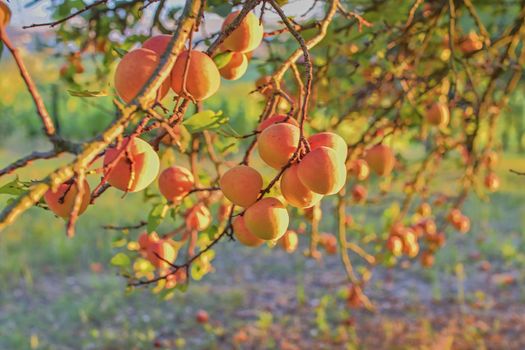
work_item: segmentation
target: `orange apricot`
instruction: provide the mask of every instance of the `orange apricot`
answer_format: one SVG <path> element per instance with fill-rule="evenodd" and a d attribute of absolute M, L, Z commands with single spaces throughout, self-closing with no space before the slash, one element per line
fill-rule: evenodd
<path fill-rule="evenodd" d="M 450 116 L 448 107 L 442 103 L 437 102 L 431 104 L 427 106 L 425 118 L 428 123 L 434 126 L 442 127 L 446 126 L 449 122 Z"/>
<path fill-rule="evenodd" d="M 274 124 L 278 124 L 284 122 L 298 127 L 299 125 L 296 119 L 295 119 L 284 114 L 276 114 L 262 121 L 257 128 L 257 131 L 261 132 L 265 130 L 268 127 Z"/>
<path fill-rule="evenodd" d="M 200 101 L 208 98 L 216 93 L 220 85 L 220 74 L 218 68 L 210 57 L 204 53 L 196 50 L 186 50 L 178 56 L 173 68 L 171 75 L 171 85 L 174 92 L 179 96 L 190 97 L 197 101 Z M 184 85 L 185 72 L 186 78 Z M 190 63 L 187 65 L 188 59 Z"/>
<path fill-rule="evenodd" d="M 460 50 L 464 53 L 467 54 L 480 50 L 483 48 L 483 43 L 480 37 L 474 32 L 472 32 L 467 35 L 460 38 L 459 43 Z"/>
<path fill-rule="evenodd" d="M 65 218 L 69 217 L 74 205 L 75 200 L 78 190 L 76 182 L 72 183 L 64 183 L 58 186 L 57 190 L 53 192 L 50 188 L 44 195 L 44 199 L 50 210 L 58 216 Z M 84 180 L 84 187 L 80 207 L 78 213 L 80 215 L 86 210 L 91 198 L 90 188 L 88 182 Z"/>
<path fill-rule="evenodd" d="M 160 239 L 156 232 L 149 233 L 147 232 L 143 232 L 138 238 L 139 252 L 145 257 L 147 257 L 148 252 L 151 248 L 153 244 L 159 241 Z"/>
<path fill-rule="evenodd" d="M 287 123 L 279 123 L 268 127 L 258 136 L 258 149 L 260 157 L 265 163 L 274 168 L 279 169 L 283 167 L 289 160 L 295 152 L 299 142 L 300 132 L 298 127 Z"/>
<path fill-rule="evenodd" d="M 288 230 L 279 240 L 279 242 L 278 242 L 284 251 L 288 253 L 292 253 L 297 249 L 298 245 L 298 237 L 297 233 L 291 230 Z"/>
<path fill-rule="evenodd" d="M 288 204 L 298 208 L 308 208 L 313 206 L 321 200 L 323 196 L 320 194 L 313 192 L 300 181 L 298 174 L 298 164 L 294 164 L 284 171 L 280 183 L 281 192 Z"/>
<path fill-rule="evenodd" d="M 337 239 L 333 234 L 329 233 L 322 233 L 319 235 L 319 239 L 318 241 L 319 243 L 325 250 L 329 255 L 333 255 L 337 253 Z"/>
<path fill-rule="evenodd" d="M 367 162 L 365 160 L 361 159 L 356 159 L 351 166 L 351 170 L 353 175 L 355 176 L 357 180 L 363 181 L 363 180 L 367 179 L 370 173 L 370 169 Z"/>
<path fill-rule="evenodd" d="M 246 228 L 256 236 L 261 239 L 266 240 L 274 240 L 278 239 L 285 234 L 289 224 L 289 216 L 287 211 L 283 204 L 278 199 L 269 197 L 259 200 L 245 211 L 244 217 Z"/>
<path fill-rule="evenodd" d="M 334 133 L 330 132 L 323 132 L 312 135 L 308 139 L 308 141 L 312 150 L 322 146 L 327 147 L 333 149 L 336 153 L 338 158 L 341 162 L 345 162 L 348 152 L 346 143 L 342 137 Z"/>
<path fill-rule="evenodd" d="M 395 165 L 395 157 L 391 148 L 385 145 L 379 144 L 368 149 L 365 155 L 365 159 L 368 164 L 373 171 L 378 175 L 383 176 L 388 176 L 392 171 Z"/>
<path fill-rule="evenodd" d="M 241 243 L 246 246 L 253 247 L 257 247 L 261 245 L 264 241 L 256 236 L 248 230 L 245 223 L 244 216 L 237 216 L 233 221 L 232 226 L 233 224 L 233 232 L 237 240 Z"/>
<path fill-rule="evenodd" d="M 238 27 L 229 34 L 225 39 L 222 45 L 224 49 L 236 52 L 247 52 L 252 51 L 258 47 L 262 41 L 263 35 L 263 27 L 258 18 L 253 12 L 249 12 L 243 19 Z M 235 20 L 240 13 L 240 11 L 236 11 L 229 14 L 224 21 L 222 28 L 223 30 L 231 23 Z"/>
<path fill-rule="evenodd" d="M 333 194 L 339 192 L 345 184 L 346 178 L 346 168 L 339 160 L 335 151 L 329 147 L 320 146 L 307 154 L 301 161 L 298 168 L 298 177 L 303 184 L 313 192 L 321 194 Z"/>
<path fill-rule="evenodd" d="M 118 94 L 124 102 L 129 103 L 135 98 L 152 75 L 160 62 L 159 56 L 154 51 L 144 48 L 140 48 L 126 53 L 118 64 L 115 73 L 114 82 L 115 88 Z M 162 85 L 157 95 L 159 100 L 163 98 L 167 93 L 169 89 L 169 82 L 167 79 Z"/>
<path fill-rule="evenodd" d="M 363 186 L 358 184 L 354 186 L 352 190 L 352 199 L 357 203 L 361 203 L 365 201 L 367 196 L 367 188 Z"/>
<path fill-rule="evenodd" d="M 173 166 L 162 171 L 158 179 L 159 189 L 162 195 L 169 201 L 175 202 L 181 199 L 189 193 L 194 184 L 194 178 L 191 172 L 186 168 L 179 166 Z"/>
<path fill-rule="evenodd" d="M 485 177 L 484 182 L 484 183 L 486 187 L 489 191 L 494 192 L 498 190 L 500 186 L 500 180 L 498 176 L 494 173 L 490 173 Z"/>
<path fill-rule="evenodd" d="M 137 137 L 130 138 L 126 137 L 118 147 L 114 146 L 107 149 L 103 162 L 107 178 L 109 184 L 123 191 L 130 192 L 137 192 L 142 190 L 152 183 L 158 175 L 160 162 L 157 154 L 151 146 L 145 141 Z M 110 170 L 108 165 L 112 164 L 117 157 L 121 157 Z"/>
<path fill-rule="evenodd" d="M 434 255 L 431 252 L 427 251 L 423 251 L 420 257 L 421 265 L 424 267 L 431 267 L 434 265 L 435 259 Z"/>
<path fill-rule="evenodd" d="M 248 60 L 245 55 L 245 54 L 237 52 L 232 52 L 232 56 L 230 60 L 226 65 L 219 69 L 219 71 L 222 77 L 227 80 L 237 80 L 243 76 L 246 72 L 248 67 Z"/>
<path fill-rule="evenodd" d="M 234 204 L 243 207 L 247 207 L 255 203 L 263 185 L 263 179 L 259 172 L 253 168 L 245 165 L 239 165 L 230 169 L 222 175 L 219 182 L 222 191 L 226 198 L 230 200 Z"/>
<path fill-rule="evenodd" d="M 160 240 L 152 243 L 147 251 L 147 258 L 155 267 L 160 268 L 167 268 L 171 265 L 167 262 L 173 263 L 176 257 L 176 252 L 172 245 L 165 240 Z"/>
<path fill-rule="evenodd" d="M 142 44 L 142 48 L 148 49 L 154 51 L 160 57 L 163 55 L 172 37 L 171 35 L 163 34 L 159 35 L 157 35 L 152 37 L 148 39 Z"/>
<path fill-rule="evenodd" d="M 200 203 L 193 207 L 188 210 L 186 216 L 186 225 L 188 229 L 192 230 L 201 231 L 206 229 L 210 225 L 211 221 L 211 214 L 208 208 L 204 204 Z"/>
<path fill-rule="evenodd" d="M 417 213 L 423 217 L 427 217 L 431 215 L 432 211 L 432 208 L 430 204 L 425 202 L 418 207 L 417 212 Z"/>
<path fill-rule="evenodd" d="M 387 249 L 396 257 L 398 257 L 402 255 L 403 251 L 403 242 L 401 238 L 399 236 L 395 235 L 390 235 L 387 240 Z"/>

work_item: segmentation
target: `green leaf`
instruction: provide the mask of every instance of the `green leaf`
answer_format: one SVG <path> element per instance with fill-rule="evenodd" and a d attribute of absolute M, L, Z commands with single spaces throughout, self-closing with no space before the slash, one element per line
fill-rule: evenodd
<path fill-rule="evenodd" d="M 117 47 L 112 47 L 113 51 L 121 58 L 129 52 L 125 50 Z"/>
<path fill-rule="evenodd" d="M 166 215 L 168 207 L 166 204 L 162 203 L 154 205 L 148 216 L 147 225 L 147 229 L 148 233 L 150 233 L 154 231 L 160 224 L 163 220 Z"/>
<path fill-rule="evenodd" d="M 215 112 L 210 110 L 207 110 L 200 112 L 193 115 L 184 121 L 183 124 L 188 130 L 191 133 L 195 133 L 200 132 L 204 130 L 217 129 L 222 125 L 228 122 L 228 117 L 223 115 L 222 111 Z"/>
<path fill-rule="evenodd" d="M 215 56 L 213 59 L 218 69 L 220 69 L 227 65 L 231 60 L 233 56 L 233 52 L 224 52 Z"/>
<path fill-rule="evenodd" d="M 25 192 L 24 186 L 22 182 L 20 182 L 18 176 L 14 179 L 14 180 L 6 184 L 0 188 L 0 194 L 19 195 Z"/>
<path fill-rule="evenodd" d="M 120 267 L 126 267 L 130 265 L 131 263 L 130 259 L 126 254 L 122 253 L 118 253 L 111 259 L 110 263 L 115 266 Z"/>
<path fill-rule="evenodd" d="M 80 91 L 68 90 L 68 92 L 71 96 L 78 97 L 101 97 L 108 96 L 107 92 L 105 91 L 90 91 L 86 90 Z"/>

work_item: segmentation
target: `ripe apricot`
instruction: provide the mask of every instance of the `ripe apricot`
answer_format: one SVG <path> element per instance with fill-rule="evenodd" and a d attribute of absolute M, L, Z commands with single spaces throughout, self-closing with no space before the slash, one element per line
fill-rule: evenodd
<path fill-rule="evenodd" d="M 457 230 L 461 233 L 467 233 L 469 230 L 470 232 L 471 224 L 470 219 L 467 217 L 468 216 L 462 215 L 460 219 L 456 225 L 455 226 Z"/>
<path fill-rule="evenodd" d="M 160 62 L 159 56 L 154 51 L 144 48 L 140 48 L 126 53 L 118 64 L 115 73 L 114 82 L 115 88 L 118 94 L 124 102 L 129 103 L 135 98 L 152 75 Z M 162 85 L 158 94 L 158 100 L 162 99 L 167 93 L 169 89 L 169 82 L 167 79 Z"/>
<path fill-rule="evenodd" d="M 222 175 L 219 182 L 222 191 L 226 198 L 230 200 L 234 204 L 243 207 L 247 207 L 255 203 L 263 185 L 263 179 L 259 172 L 251 167 L 244 165 L 239 165 L 230 169 Z"/>
<path fill-rule="evenodd" d="M 344 186 L 346 179 L 346 168 L 339 160 L 335 151 L 329 147 L 320 146 L 307 154 L 301 161 L 298 168 L 298 177 L 303 184 L 313 192 L 321 194 L 333 194 L 339 192 Z"/>
<path fill-rule="evenodd" d="M 462 52 L 466 54 L 468 54 L 482 49 L 483 47 L 483 43 L 481 39 L 475 32 L 472 32 L 467 35 L 460 38 L 459 42 L 459 46 Z"/>
<path fill-rule="evenodd" d="M 333 255 L 337 253 L 337 239 L 333 234 L 329 233 L 322 233 L 319 235 L 319 239 L 318 241 L 319 243 L 325 250 L 329 255 Z"/>
<path fill-rule="evenodd" d="M 284 251 L 288 253 L 292 253 L 297 249 L 298 245 L 298 237 L 297 233 L 291 230 L 288 230 L 279 240 L 279 242 L 278 242 Z"/>
<path fill-rule="evenodd" d="M 418 207 L 417 212 L 417 213 L 423 217 L 427 217 L 431 215 L 432 211 L 432 209 L 429 203 L 424 202 Z"/>
<path fill-rule="evenodd" d="M 489 191 L 494 192 L 498 190 L 500 186 L 500 180 L 498 176 L 494 173 L 490 173 L 485 177 L 484 182 L 484 183 L 486 187 Z"/>
<path fill-rule="evenodd" d="M 188 229 L 192 230 L 201 231 L 205 229 L 210 225 L 211 221 L 211 214 L 207 207 L 204 204 L 200 203 L 193 207 L 188 210 L 186 216 L 186 225 Z"/>
<path fill-rule="evenodd" d="M 160 241 L 159 237 L 156 232 L 152 232 L 151 234 L 147 232 L 143 232 L 138 238 L 137 243 L 138 241 L 139 249 L 140 253 L 145 257 L 147 257 L 147 253 L 151 248 L 154 243 Z"/>
<path fill-rule="evenodd" d="M 175 250 L 172 245 L 165 240 L 160 240 L 152 243 L 147 251 L 147 258 L 155 267 L 160 268 L 167 268 L 170 266 L 168 262 L 172 262 L 176 259 L 176 254 Z"/>
<path fill-rule="evenodd" d="M 259 135 L 258 142 L 258 149 L 261 159 L 270 166 L 277 169 L 282 168 L 289 160 L 296 150 L 299 142 L 300 132 L 298 127 L 287 123 L 279 123 L 268 127 Z"/>
<path fill-rule="evenodd" d="M 367 188 L 363 186 L 358 184 L 354 186 L 352 190 L 352 199 L 357 203 L 361 203 L 366 200 L 367 194 Z"/>
<path fill-rule="evenodd" d="M 270 117 L 262 121 L 257 128 L 257 131 L 261 132 L 267 128 L 268 127 L 274 124 L 282 123 L 284 122 L 298 127 L 299 125 L 296 119 L 295 119 L 284 114 L 278 114 Z"/>
<path fill-rule="evenodd" d="M 368 164 L 373 171 L 378 175 L 383 176 L 388 176 L 392 171 L 394 167 L 395 163 L 395 157 L 390 147 L 385 145 L 379 144 L 368 149 L 365 155 L 365 159 Z"/>
<path fill-rule="evenodd" d="M 243 76 L 246 72 L 248 67 L 248 60 L 245 55 L 245 54 L 237 52 L 232 52 L 232 56 L 229 62 L 223 67 L 219 69 L 220 74 L 224 79 L 231 80 L 237 80 Z"/>
<path fill-rule="evenodd" d="M 427 105 L 425 118 L 428 123 L 434 126 L 443 127 L 449 123 L 450 115 L 448 107 L 442 103 L 438 102 L 434 102 L 428 106 Z"/>
<path fill-rule="evenodd" d="M 348 152 L 346 143 L 342 137 L 334 133 L 328 132 L 323 132 L 312 135 L 308 139 L 308 141 L 312 150 L 322 146 L 327 147 L 333 149 L 336 153 L 338 158 L 341 162 L 345 162 Z"/>
<path fill-rule="evenodd" d="M 422 252 L 420 259 L 422 267 L 431 267 L 434 265 L 435 259 L 434 255 L 431 252 L 427 251 Z"/>
<path fill-rule="evenodd" d="M 455 208 L 451 210 L 448 215 L 447 218 L 448 221 L 455 226 L 459 224 L 463 215 L 459 209 Z"/>
<path fill-rule="evenodd" d="M 9 24 L 11 17 L 11 12 L 8 6 L 2 1 L 0 1 L 0 28 L 4 28 Z"/>
<path fill-rule="evenodd" d="M 69 217 L 74 205 L 75 198 L 78 192 L 76 182 L 71 184 L 64 183 L 59 186 L 54 193 L 50 188 L 44 195 L 44 199 L 50 210 L 58 216 L 65 218 Z M 91 198 L 90 188 L 88 182 L 84 180 L 84 187 L 80 207 L 78 213 L 80 215 L 86 210 Z"/>
<path fill-rule="evenodd" d="M 204 310 L 198 310 L 196 314 L 196 319 L 197 323 L 201 324 L 205 324 L 209 322 L 209 317 L 208 313 Z"/>
<path fill-rule="evenodd" d="M 206 99 L 216 93 L 220 85 L 220 73 L 212 59 L 204 53 L 196 50 L 186 50 L 178 56 L 173 68 L 171 75 L 171 85 L 173 90 L 177 95 L 190 97 L 197 101 Z M 185 73 L 186 72 L 186 80 L 183 87 Z M 189 63 L 186 71 L 186 66 L 189 59 Z"/>
<path fill-rule="evenodd" d="M 163 55 L 172 37 L 171 35 L 163 34 L 159 35 L 157 35 L 152 37 L 148 39 L 142 44 L 142 48 L 148 49 L 154 51 L 160 57 Z"/>
<path fill-rule="evenodd" d="M 152 183 L 158 175 L 160 163 L 158 155 L 150 145 L 145 141 L 137 137 L 130 138 L 126 137 L 117 148 L 116 146 L 108 148 L 105 155 L 103 164 L 107 176 L 107 180 L 109 184 L 123 191 L 130 192 L 137 192 L 142 190 Z M 109 170 L 109 166 L 120 154 L 121 156 L 113 168 Z"/>
<path fill-rule="evenodd" d="M 256 236 L 248 230 L 245 223 L 244 216 L 237 216 L 233 221 L 232 226 L 233 224 L 233 231 L 235 236 L 238 241 L 244 245 L 251 247 L 256 247 L 261 245 L 264 241 Z"/>
<path fill-rule="evenodd" d="M 288 204 L 298 208 L 306 208 L 311 207 L 318 203 L 322 199 L 323 195 L 313 192 L 300 181 L 298 174 L 299 164 L 294 164 L 285 171 L 282 176 L 280 184 L 281 192 Z"/>
<path fill-rule="evenodd" d="M 246 228 L 256 236 L 261 239 L 266 240 L 272 240 L 279 239 L 287 230 L 289 222 L 289 216 L 287 211 L 283 204 L 278 199 L 269 197 L 259 200 L 245 211 L 244 217 Z"/>
<path fill-rule="evenodd" d="M 395 235 L 391 235 L 388 237 L 387 244 L 387 249 L 396 257 L 398 257 L 402 255 L 403 251 L 403 242 L 401 238 L 399 236 Z"/>
<path fill-rule="evenodd" d="M 183 198 L 190 191 L 194 184 L 194 178 L 191 172 L 186 168 L 179 166 L 173 166 L 162 171 L 158 179 L 159 189 L 162 195 L 169 201 L 175 202 Z"/>
<path fill-rule="evenodd" d="M 367 162 L 365 160 L 361 159 L 356 159 L 353 163 L 351 167 L 352 174 L 357 178 L 355 179 L 362 181 L 368 178 L 368 177 L 370 173 L 370 169 Z"/>
<path fill-rule="evenodd" d="M 238 27 L 226 37 L 222 45 L 224 49 L 236 52 L 247 52 L 252 51 L 258 47 L 262 41 L 263 35 L 263 27 L 258 18 L 253 12 L 249 12 L 243 19 Z M 224 21 L 222 28 L 224 30 L 229 24 L 233 22 L 240 13 L 240 11 L 236 11 L 229 14 Z"/>

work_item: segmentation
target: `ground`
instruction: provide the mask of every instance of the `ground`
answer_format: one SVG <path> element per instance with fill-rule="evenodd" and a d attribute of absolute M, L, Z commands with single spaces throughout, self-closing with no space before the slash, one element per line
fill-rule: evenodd
<path fill-rule="evenodd" d="M 133 195 L 119 208 L 120 196 L 115 192 L 102 201 L 96 211 L 88 211 L 79 223 L 80 229 L 74 240 L 63 237 L 63 222 L 40 210 L 33 209 L 24 215 L 19 223 L 0 235 L 0 349 L 150 349 L 154 347 L 169 349 L 482 349 L 525 349 L 525 288 L 523 213 L 524 194 L 517 184 L 524 179 L 504 175 L 504 189 L 486 201 L 470 198 L 466 211 L 473 219 L 473 230 L 466 236 L 450 231 L 446 248 L 438 254 L 435 269 L 422 269 L 418 263 L 402 263 L 392 269 L 377 267 L 365 291 L 378 310 L 374 312 L 349 307 L 346 300 L 348 284 L 338 256 L 326 256 L 320 263 L 304 257 L 302 251 L 307 245 L 306 237 L 301 237 L 301 251 L 290 255 L 279 249 L 261 248 L 255 250 L 241 247 L 235 242 L 224 241 L 218 246 L 215 271 L 200 281 L 193 281 L 186 293 L 179 293 L 171 300 L 163 301 L 146 288 L 127 293 L 124 280 L 110 264 L 112 233 L 101 229 L 101 223 L 131 223 L 142 214 L 138 196 Z M 196 312 L 202 309 L 209 314 L 209 324 L 196 323 Z M 127 213 L 123 218 L 117 207 Z"/>

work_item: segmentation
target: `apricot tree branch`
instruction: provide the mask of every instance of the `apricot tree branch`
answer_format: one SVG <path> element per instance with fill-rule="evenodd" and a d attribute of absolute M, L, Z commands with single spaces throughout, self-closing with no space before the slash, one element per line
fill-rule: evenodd
<path fill-rule="evenodd" d="M 37 24 L 32 24 L 28 26 L 24 26 L 21 28 L 26 29 L 44 26 L 48 26 L 52 28 L 73 18 L 92 8 L 108 2 L 108 0 L 98 0 L 71 14 L 61 19 L 56 21 Z"/>

